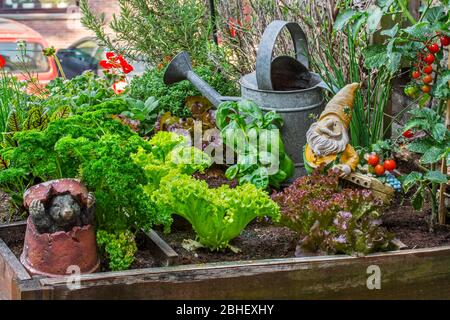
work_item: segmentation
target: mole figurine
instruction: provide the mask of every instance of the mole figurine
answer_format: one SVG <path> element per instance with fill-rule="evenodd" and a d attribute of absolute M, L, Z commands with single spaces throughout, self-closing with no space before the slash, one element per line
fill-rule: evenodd
<path fill-rule="evenodd" d="M 47 208 L 45 208 L 44 203 L 37 199 L 32 201 L 29 208 L 29 212 L 36 229 L 40 233 L 52 233 L 60 231 L 68 232 L 76 226 L 81 227 L 81 226 L 93 224 L 94 220 L 95 202 L 95 198 L 93 194 L 89 192 L 88 197 L 87 205 L 84 209 L 77 199 L 72 194 L 66 193 L 68 194 L 57 195 L 52 198 Z"/>

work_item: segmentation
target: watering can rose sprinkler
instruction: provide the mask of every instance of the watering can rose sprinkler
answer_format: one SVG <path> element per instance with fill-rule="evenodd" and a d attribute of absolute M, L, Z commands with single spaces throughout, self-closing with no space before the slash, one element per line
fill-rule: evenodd
<path fill-rule="evenodd" d="M 202 79 L 193 71 L 191 61 L 187 52 L 181 52 L 171 61 L 166 70 L 164 77 L 165 84 L 171 85 L 184 80 L 188 80 L 216 107 L 227 101 L 252 100 L 265 112 L 274 111 L 282 117 L 284 124 L 280 131 L 284 142 L 286 154 L 294 161 L 295 171 L 289 182 L 304 174 L 305 168 L 302 153 L 303 149 L 306 144 L 306 134 L 308 129 L 313 122 L 311 115 L 318 116 L 323 111 L 324 99 L 322 89 L 329 89 L 321 79 L 319 75 L 309 71 L 309 62 L 306 36 L 298 23 L 277 20 L 269 24 L 262 37 L 257 56 L 256 71 L 243 76 L 240 80 L 241 92 L 242 97 L 228 97 L 222 96 Z M 280 56 L 272 59 L 274 48 L 279 34 L 284 28 L 288 29 L 292 39 L 295 51 L 295 58 L 287 56 Z"/>

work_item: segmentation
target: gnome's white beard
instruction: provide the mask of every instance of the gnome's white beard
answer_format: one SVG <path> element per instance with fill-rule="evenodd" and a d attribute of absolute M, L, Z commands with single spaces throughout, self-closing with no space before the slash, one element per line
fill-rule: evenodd
<path fill-rule="evenodd" d="M 349 138 L 347 130 L 343 130 L 341 137 L 338 140 L 331 138 L 326 137 L 324 134 L 317 132 L 318 123 L 313 123 L 307 133 L 307 142 L 316 156 L 327 156 L 331 154 L 335 154 L 345 151 L 346 147 L 349 142 Z"/>

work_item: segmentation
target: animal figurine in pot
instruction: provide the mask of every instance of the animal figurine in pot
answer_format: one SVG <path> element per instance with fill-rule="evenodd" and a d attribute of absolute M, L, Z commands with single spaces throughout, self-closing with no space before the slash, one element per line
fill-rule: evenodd
<path fill-rule="evenodd" d="M 99 262 L 94 225 L 95 203 L 95 198 L 78 179 L 60 179 L 39 184 L 28 189 L 24 195 L 24 206 L 29 212 L 24 247 L 20 260 L 27 270 L 34 275 L 42 275 L 52 277 L 67 275 L 74 267 L 81 273 L 93 273 L 99 268 Z"/>

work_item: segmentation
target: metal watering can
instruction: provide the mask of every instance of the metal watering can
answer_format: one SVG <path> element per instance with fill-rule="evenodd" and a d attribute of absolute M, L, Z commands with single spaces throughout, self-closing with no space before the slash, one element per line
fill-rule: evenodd
<path fill-rule="evenodd" d="M 323 110 L 325 102 L 322 90 L 328 88 L 319 75 L 308 71 L 309 63 L 306 36 L 298 23 L 276 20 L 267 26 L 261 40 L 257 56 L 256 71 L 243 76 L 240 80 L 242 97 L 224 97 L 211 87 L 193 71 L 190 58 L 187 52 L 181 52 L 172 60 L 166 70 L 164 77 L 164 84 L 169 85 L 188 79 L 216 108 L 223 102 L 244 99 L 252 100 L 266 112 L 273 110 L 282 116 L 284 123 L 281 132 L 287 154 L 292 158 L 295 164 L 295 172 L 291 180 L 305 174 L 303 159 L 303 148 L 306 143 L 306 132 L 315 120 L 310 115 L 319 115 Z M 294 44 L 296 58 L 281 56 L 272 60 L 273 52 L 277 38 L 285 26 L 290 33 Z"/>

